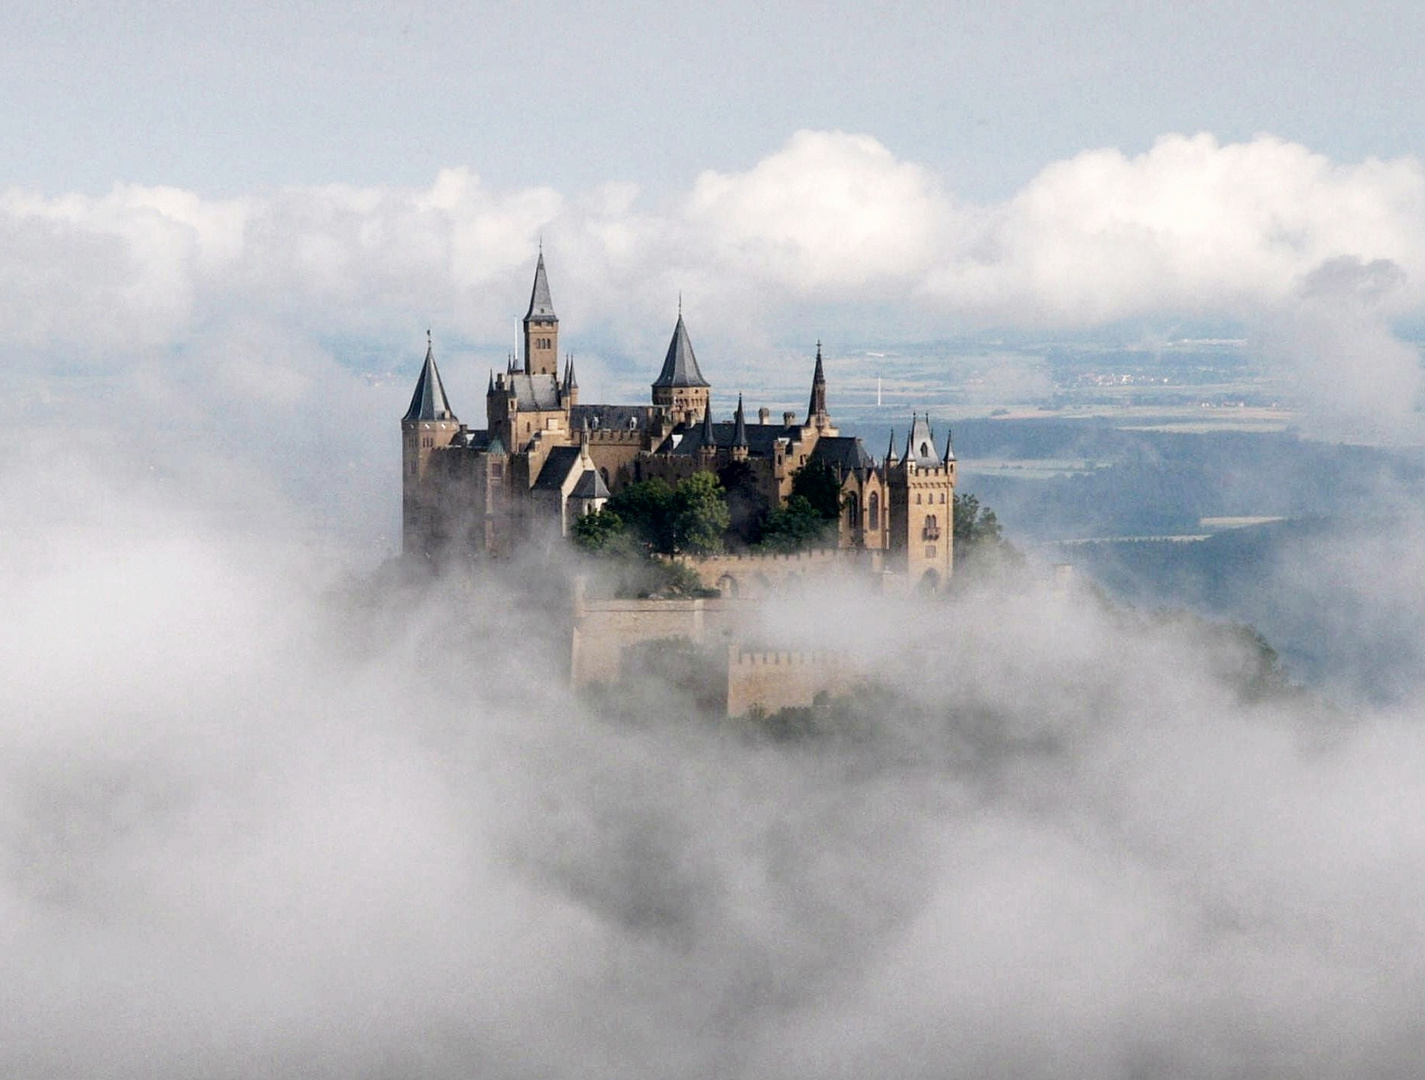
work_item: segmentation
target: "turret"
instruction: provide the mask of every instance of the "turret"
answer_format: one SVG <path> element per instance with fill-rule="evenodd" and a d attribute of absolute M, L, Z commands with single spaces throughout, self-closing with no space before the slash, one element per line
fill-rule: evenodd
<path fill-rule="evenodd" d="M 536 267 L 529 309 L 523 321 L 524 335 L 524 374 L 558 375 L 558 319 L 554 311 L 541 249 Z"/>
<path fill-rule="evenodd" d="M 578 384 L 576 379 L 572 354 L 570 354 L 567 359 L 561 394 L 566 407 L 572 407 L 578 404 Z"/>
<path fill-rule="evenodd" d="M 710 386 L 701 374 L 682 315 L 680 302 L 678 318 L 662 369 L 652 385 L 652 404 L 669 410 L 674 423 L 690 423 L 709 406 Z"/>
<path fill-rule="evenodd" d="M 403 550 L 409 554 L 425 554 L 434 547 L 437 503 L 431 496 L 427 476 L 433 454 L 450 443 L 461 427 L 450 406 L 433 355 L 433 347 L 428 330 L 428 349 L 409 406 L 401 421 L 403 469 Z"/>
<path fill-rule="evenodd" d="M 734 434 L 731 453 L 732 459 L 736 461 L 746 461 L 750 451 L 746 427 L 742 395 L 740 393 L 734 419 Z"/>

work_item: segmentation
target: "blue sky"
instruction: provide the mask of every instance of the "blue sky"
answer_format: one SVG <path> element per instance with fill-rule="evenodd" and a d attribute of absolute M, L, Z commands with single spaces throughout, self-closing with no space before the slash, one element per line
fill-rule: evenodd
<path fill-rule="evenodd" d="M 103 378 L 131 395 L 130 415 L 173 414 L 173 382 L 195 429 L 218 420 L 254 448 L 297 415 L 360 415 L 349 438 L 399 412 L 404 384 L 373 402 L 364 381 L 373 369 L 414 373 L 430 327 L 454 394 L 475 397 L 513 341 L 542 238 L 564 334 L 589 397 L 616 397 L 644 383 L 668 342 L 680 292 L 700 359 L 721 393 L 798 380 L 818 339 L 837 352 L 1013 332 L 1159 338 L 1184 325 L 1245 335 L 1299 387 L 1311 430 L 1353 440 L 1418 439 L 1419 352 L 1398 333 L 1425 315 L 1425 72 L 1415 55 L 1425 24 L 1420 5 L 1035 3 L 1004 5 L 309 4 L 276 6 L 124 3 L 85 10 L 13 1 L 0 6 L 0 338 L 15 408 L 49 417 L 56 373 Z M 82 394 L 72 407 L 101 424 L 110 405 Z"/>
<path fill-rule="evenodd" d="M 573 191 L 609 181 L 631 181 L 658 191 L 678 191 L 704 169 L 745 170 L 802 128 L 870 133 L 897 155 L 927 164 L 968 199 L 1004 199 L 1050 162 L 1104 145 L 1141 153 L 1162 133 L 1209 131 L 1226 143 L 1269 132 L 1339 160 L 1417 152 L 1425 133 L 1425 71 L 1417 61 L 1425 10 L 1410 3 L 1073 3 L 729 4 L 416 2 L 199 5 L 151 2 L 75 7 L 11 0 L 0 7 L 3 181 L 45 192 L 102 192 L 115 182 L 176 185 L 208 195 L 239 194 L 283 184 L 423 184 L 442 167 L 465 165 L 501 187 L 549 184 Z"/>

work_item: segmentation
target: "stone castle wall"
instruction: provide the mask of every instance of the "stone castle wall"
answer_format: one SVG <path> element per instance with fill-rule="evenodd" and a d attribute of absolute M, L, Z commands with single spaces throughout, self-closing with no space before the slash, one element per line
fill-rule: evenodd
<path fill-rule="evenodd" d="M 760 599 L 779 594 L 794 593 L 801 587 L 827 577 L 844 573 L 862 575 L 880 573 L 883 568 L 883 552 L 848 548 L 828 548 L 783 555 L 724 555 L 700 557 L 677 556 L 675 560 L 695 571 L 704 587 L 718 589 L 725 598 Z"/>
<path fill-rule="evenodd" d="M 769 714 L 785 708 L 810 706 L 819 694 L 838 696 L 849 693 L 864 684 L 864 678 L 845 654 L 835 652 L 744 651 L 736 645 L 729 645 L 728 659 L 726 712 L 729 717 L 742 717 L 755 709 Z"/>

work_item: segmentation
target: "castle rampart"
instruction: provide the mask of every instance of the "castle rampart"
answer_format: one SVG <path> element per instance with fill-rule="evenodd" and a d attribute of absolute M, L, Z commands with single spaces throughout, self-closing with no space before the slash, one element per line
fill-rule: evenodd
<path fill-rule="evenodd" d="M 851 692 L 864 684 L 864 678 L 845 653 L 825 651 L 800 652 L 790 651 L 746 651 L 734 644 L 728 646 L 727 701 L 726 710 L 729 717 L 742 717 L 755 710 L 770 713 L 786 708 L 810 706 L 819 695 L 841 696 Z"/>
<path fill-rule="evenodd" d="M 676 555 L 675 560 L 697 573 L 703 587 L 718 589 L 724 598 L 761 599 L 777 593 L 793 592 L 809 581 L 842 572 L 862 575 L 883 571 L 883 552 L 849 548 L 823 548 L 788 554 L 752 554 L 700 556 Z"/>

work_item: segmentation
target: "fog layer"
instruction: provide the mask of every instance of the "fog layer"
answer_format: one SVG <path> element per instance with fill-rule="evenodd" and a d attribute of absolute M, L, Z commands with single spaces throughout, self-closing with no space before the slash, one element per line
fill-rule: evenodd
<path fill-rule="evenodd" d="M 1218 634 L 1109 609 L 1080 594 L 971 595 L 955 603 L 901 604 L 851 592 L 805 598 L 783 610 L 812 644 L 859 648 L 883 686 L 855 719 L 803 740 L 777 741 L 696 715 L 658 686 L 601 707 L 563 688 L 567 641 L 527 604 L 534 578 L 424 580 L 356 572 L 312 543 L 280 494 L 254 487 L 244 498 L 261 531 L 233 523 L 230 503 L 60 440 L 7 456 L 0 634 L 0 1073 L 37 1077 L 340 1077 L 1413 1076 L 1422 1052 L 1425 964 L 1419 955 L 1425 777 L 1419 682 L 1389 711 L 1297 693 L 1246 694 L 1240 676 L 1254 658 Z M 1335 549 L 1332 580 L 1365 607 L 1391 584 Z"/>

